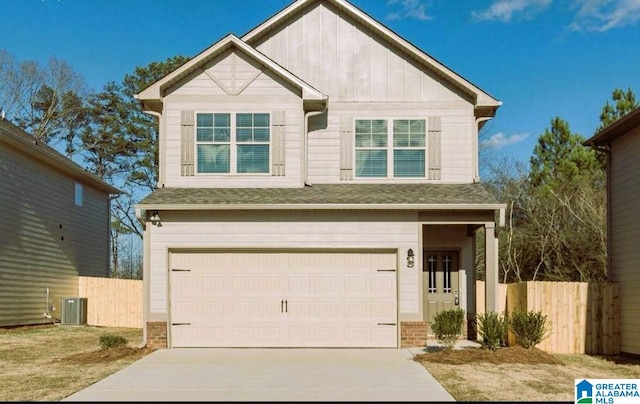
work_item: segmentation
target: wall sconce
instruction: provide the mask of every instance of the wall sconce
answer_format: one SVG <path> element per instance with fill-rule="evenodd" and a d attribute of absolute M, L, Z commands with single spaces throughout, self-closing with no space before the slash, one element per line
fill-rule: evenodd
<path fill-rule="evenodd" d="M 415 259 L 414 253 L 413 249 L 410 248 L 407 252 L 407 267 L 411 268 L 414 267 Z"/>
<path fill-rule="evenodd" d="M 154 210 L 150 218 L 151 223 L 154 225 L 156 225 L 160 223 L 160 217 L 157 210 Z"/>

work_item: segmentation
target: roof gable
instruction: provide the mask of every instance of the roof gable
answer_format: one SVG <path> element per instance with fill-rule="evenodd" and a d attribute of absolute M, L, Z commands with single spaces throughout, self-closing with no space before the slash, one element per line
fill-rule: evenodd
<path fill-rule="evenodd" d="M 319 1 L 331 5 L 345 16 L 365 26 L 377 35 L 395 46 L 411 58 L 449 83 L 463 93 L 469 95 L 474 101 L 477 116 L 494 116 L 497 109 L 502 103 L 441 63 L 353 5 L 345 0 L 297 0 L 287 7 L 250 31 L 242 36 L 242 40 L 253 47 L 263 38 L 293 18 L 298 18 L 300 14 L 304 14 L 310 7 Z"/>
<path fill-rule="evenodd" d="M 167 90 L 195 72 L 203 69 L 206 64 L 230 49 L 235 48 L 269 70 L 295 87 L 301 90 L 303 100 L 326 100 L 326 96 L 312 86 L 302 80 L 276 63 L 263 54 L 248 45 L 233 34 L 230 34 L 225 37 L 180 67 L 137 94 L 135 97 L 142 101 L 153 101 L 160 100 L 164 97 Z M 236 89 L 235 82 L 232 87 Z M 223 88 L 228 85 L 222 84 Z"/>

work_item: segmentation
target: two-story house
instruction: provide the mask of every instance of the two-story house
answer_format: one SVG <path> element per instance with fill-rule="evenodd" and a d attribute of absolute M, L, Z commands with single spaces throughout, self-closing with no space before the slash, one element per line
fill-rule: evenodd
<path fill-rule="evenodd" d="M 5 119 L 0 118 L 0 327 L 39 324 L 50 324 L 60 322 L 79 305 L 77 301 L 64 299 L 79 296 L 79 277 L 110 277 L 110 231 L 111 225 L 110 198 L 122 192 Z M 64 302 L 74 304 L 65 308 Z"/>
<path fill-rule="evenodd" d="M 607 208 L 608 242 L 607 247 L 609 280 L 619 285 L 620 349 L 623 354 L 640 356 L 640 317 L 638 313 L 640 309 L 640 278 L 639 274 L 640 260 L 637 235 L 640 230 L 640 209 L 640 162 L 637 158 L 640 154 L 640 106 L 601 130 L 582 144 L 607 153 Z"/>
<path fill-rule="evenodd" d="M 478 181 L 478 132 L 502 103 L 345 0 L 297 0 L 240 38 L 231 33 L 137 95 L 145 111 L 159 117 L 159 186 L 135 208 L 144 226 L 145 342 L 156 347 L 394 347 L 425 345 L 429 321 L 439 309 L 463 307 L 471 330 L 475 313 L 475 281 L 476 235 L 483 233 L 488 310 L 497 310 L 497 229 L 503 220 L 505 205 L 492 198 Z"/>

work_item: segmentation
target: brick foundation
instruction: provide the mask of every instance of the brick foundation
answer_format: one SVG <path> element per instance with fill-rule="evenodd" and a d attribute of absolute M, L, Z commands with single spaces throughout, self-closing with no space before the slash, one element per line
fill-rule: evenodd
<path fill-rule="evenodd" d="M 425 347 L 429 336 L 427 323 L 423 321 L 418 321 L 414 322 L 401 322 L 401 348 L 418 347 Z M 160 349 L 167 348 L 167 322 L 147 322 L 147 332 L 146 343 L 148 349 Z M 462 338 L 466 338 L 468 334 L 472 334 L 467 329 L 467 327 L 463 327 L 463 334 Z"/>
<path fill-rule="evenodd" d="M 147 328 L 146 345 L 148 349 L 162 349 L 167 348 L 167 322 L 147 322 Z"/>
<path fill-rule="evenodd" d="M 401 322 L 400 326 L 401 328 L 401 348 L 418 347 L 427 347 L 427 339 L 434 339 L 433 334 L 428 333 L 428 326 L 427 322 L 421 321 L 414 322 Z M 462 334 L 459 339 L 470 339 L 475 340 L 475 321 L 471 322 L 466 321 L 463 325 Z"/>
<path fill-rule="evenodd" d="M 416 347 L 425 347 L 427 344 L 427 323 L 422 321 L 423 322 L 401 322 L 400 326 L 401 328 L 401 348 Z"/>

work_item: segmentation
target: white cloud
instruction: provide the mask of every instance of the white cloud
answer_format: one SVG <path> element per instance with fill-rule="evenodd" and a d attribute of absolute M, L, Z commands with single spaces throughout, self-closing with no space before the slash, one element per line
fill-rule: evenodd
<path fill-rule="evenodd" d="M 634 25 L 640 21 L 640 0 L 574 0 L 571 9 L 575 13 L 573 21 L 569 26 L 570 30 L 579 31 L 602 32 L 621 27 Z M 509 22 L 517 18 L 530 18 L 547 8 L 554 0 L 494 0 L 492 4 L 484 10 L 472 12 L 472 16 L 477 20 L 494 20 Z"/>
<path fill-rule="evenodd" d="M 396 10 L 389 13 L 386 17 L 390 20 L 397 20 L 407 18 L 422 20 L 428 20 L 432 18 L 426 11 L 426 6 L 419 0 L 387 0 L 387 6 L 396 8 Z"/>
<path fill-rule="evenodd" d="M 506 146 L 515 144 L 521 142 L 526 139 L 529 135 L 528 133 L 518 134 L 507 136 L 504 133 L 500 132 L 493 135 L 488 139 L 480 142 L 480 147 L 484 149 L 496 148 L 500 148 Z"/>
<path fill-rule="evenodd" d="M 575 6 L 578 10 L 574 20 L 570 26 L 571 29 L 577 31 L 589 31 L 602 32 L 621 27 L 632 25 L 640 21 L 640 0 L 575 0 Z"/>
<path fill-rule="evenodd" d="M 476 11 L 472 12 L 472 16 L 478 20 L 496 20 L 508 22 L 517 15 L 523 18 L 527 18 L 547 7 L 551 2 L 553 0 L 497 0 L 488 8 L 482 11 Z"/>

